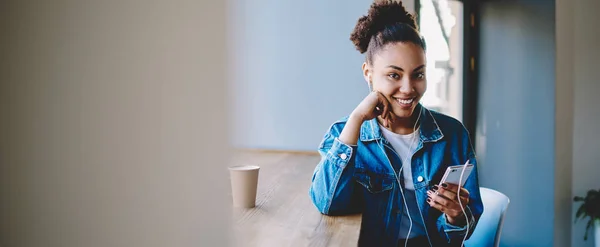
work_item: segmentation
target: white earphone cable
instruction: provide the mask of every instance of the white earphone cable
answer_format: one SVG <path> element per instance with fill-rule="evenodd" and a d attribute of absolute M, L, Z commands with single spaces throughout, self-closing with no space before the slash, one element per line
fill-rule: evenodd
<path fill-rule="evenodd" d="M 407 247 L 407 243 L 412 229 L 413 223 L 408 206 L 405 199 L 401 182 L 399 178 L 399 174 L 402 174 L 403 169 L 409 158 L 411 157 L 410 152 L 412 152 L 413 145 L 416 141 L 415 136 L 417 138 L 416 127 L 420 119 L 421 114 L 419 113 L 418 117 L 413 128 L 413 133 L 414 135 L 408 150 L 408 154 L 405 158 L 401 165 L 401 167 L 397 175 L 389 159 L 386 154 L 386 158 L 388 159 L 388 163 L 390 167 L 393 172 L 397 182 L 402 196 L 402 200 L 404 205 L 410 222 L 409 229 L 407 235 L 405 239 L 405 247 Z M 370 123 L 373 134 L 375 136 L 375 129 L 373 125 L 373 121 L 378 121 L 375 117 Z M 385 155 L 385 150 L 382 148 L 383 144 L 376 140 L 377 145 L 383 152 Z M 400 158 L 402 158 L 393 149 L 392 151 Z M 370 90 L 372 90 L 371 88 L 370 86 Z"/>
<path fill-rule="evenodd" d="M 463 214 L 465 218 L 466 222 L 467 229 L 466 230 L 465 235 L 462 242 L 461 247 L 464 246 L 470 227 L 470 223 L 468 218 L 464 207 L 460 198 L 460 194 L 464 173 L 466 169 L 467 164 L 469 164 L 469 160 L 467 160 L 467 161 L 464 165 L 463 169 L 462 169 L 459 181 L 457 194 L 457 198 Z"/>
<path fill-rule="evenodd" d="M 409 228 L 407 235 L 405 239 L 405 247 L 407 246 L 407 242 L 409 238 L 410 234 L 412 230 L 413 222 L 408 208 L 408 204 L 406 202 L 405 197 L 400 179 L 399 178 L 399 174 L 403 174 L 402 173 L 404 166 L 407 162 L 410 157 L 410 155 L 408 155 L 405 159 L 398 173 L 398 175 L 395 171 L 392 165 L 391 166 L 391 161 L 386 157 L 388 160 L 388 164 L 394 173 L 397 182 L 402 196 L 402 200 L 404 204 L 407 214 L 410 223 Z M 380 149 L 385 153 L 385 151 L 382 146 L 383 146 L 383 144 L 376 140 L 377 143 Z M 410 153 L 414 144 L 416 139 L 413 139 L 409 148 L 409 153 Z M 418 122 L 418 118 L 413 129 L 413 134 L 415 130 L 416 132 L 416 123 Z M 370 122 L 372 129 L 373 133 L 374 131 L 373 123 L 372 121 Z M 396 151 L 392 150 L 398 157 L 400 157 Z M 419 117 L 420 119 L 420 114 Z"/>
<path fill-rule="evenodd" d="M 466 223 L 467 228 L 466 229 L 465 235 L 462 241 L 461 246 L 461 247 L 464 246 L 468 233 L 470 229 L 470 224 L 473 222 L 469 222 L 465 209 L 465 207 L 460 199 L 460 192 L 462 187 L 462 183 L 464 175 L 464 173 L 470 160 L 467 160 L 461 172 L 461 174 L 459 180 L 458 188 L 457 193 L 457 199 L 461 208 L 462 213 L 465 217 Z M 435 122 L 435 119 L 432 115 L 432 117 Z"/>

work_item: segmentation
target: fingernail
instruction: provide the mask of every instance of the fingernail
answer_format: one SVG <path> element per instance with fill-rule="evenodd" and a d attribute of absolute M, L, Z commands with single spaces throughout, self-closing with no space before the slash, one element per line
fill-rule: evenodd
<path fill-rule="evenodd" d="M 428 197 L 426 201 L 429 203 L 431 203 L 431 199 L 429 198 Z"/>
<path fill-rule="evenodd" d="M 445 182 L 444 184 L 443 182 L 442 187 L 447 188 L 448 186 Z"/>
<path fill-rule="evenodd" d="M 427 193 L 429 195 L 434 193 L 430 190 L 428 190 Z"/>
<path fill-rule="evenodd" d="M 440 188 L 436 185 L 433 186 L 433 191 L 436 191 Z"/>

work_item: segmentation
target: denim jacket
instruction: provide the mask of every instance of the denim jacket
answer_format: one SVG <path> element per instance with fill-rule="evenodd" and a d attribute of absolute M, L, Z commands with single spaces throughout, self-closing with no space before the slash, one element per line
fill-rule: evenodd
<path fill-rule="evenodd" d="M 340 215 L 362 213 L 362 222 L 358 246 L 403 246 L 403 242 L 398 242 L 405 237 L 399 235 L 399 226 L 404 207 L 396 175 L 402 180 L 403 175 L 399 174 L 401 162 L 390 144 L 383 136 L 375 119 L 362 123 L 357 145 L 348 145 L 341 142 L 338 138 L 348 120 L 348 115 L 332 124 L 324 136 L 318 148 L 321 158 L 314 171 L 309 192 L 312 202 L 321 213 L 327 215 Z M 421 219 L 425 224 L 427 238 L 432 246 L 460 246 L 466 233 L 468 238 L 472 233 L 483 211 L 483 207 L 480 195 L 475 154 L 469 139 L 469 134 L 461 123 L 453 118 L 427 109 L 420 104 L 415 110 L 421 113 L 418 145 L 412 156 L 411 168 L 416 197 Z M 470 224 L 468 231 L 466 226 L 455 226 L 448 223 L 444 214 L 427 203 L 427 190 L 438 184 L 448 166 L 464 164 L 468 159 L 474 166 L 470 176 L 466 179 L 464 187 L 470 192 L 469 204 L 464 207 Z M 394 167 L 392 172 L 389 162 Z"/>

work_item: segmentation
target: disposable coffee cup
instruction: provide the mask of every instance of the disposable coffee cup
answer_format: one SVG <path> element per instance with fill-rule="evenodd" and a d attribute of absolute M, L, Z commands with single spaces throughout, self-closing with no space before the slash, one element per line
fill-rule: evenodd
<path fill-rule="evenodd" d="M 240 166 L 233 166 L 229 167 L 231 184 L 233 204 L 234 207 L 243 208 L 251 208 L 255 207 L 257 190 L 259 170 L 259 166 L 249 165 L 242 165 Z"/>

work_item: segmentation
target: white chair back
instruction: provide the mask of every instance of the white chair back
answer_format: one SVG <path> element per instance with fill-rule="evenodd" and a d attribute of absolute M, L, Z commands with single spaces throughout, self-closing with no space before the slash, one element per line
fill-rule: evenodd
<path fill-rule="evenodd" d="M 507 196 L 500 192 L 489 188 L 480 187 L 480 193 L 484 207 L 484 211 L 479 220 L 475 230 L 469 239 L 465 242 L 465 246 L 470 247 L 498 247 L 500 242 L 500 237 L 505 216 L 510 200 Z"/>

